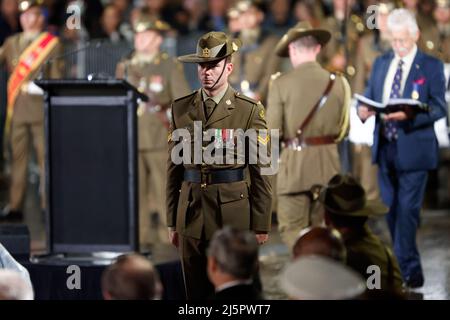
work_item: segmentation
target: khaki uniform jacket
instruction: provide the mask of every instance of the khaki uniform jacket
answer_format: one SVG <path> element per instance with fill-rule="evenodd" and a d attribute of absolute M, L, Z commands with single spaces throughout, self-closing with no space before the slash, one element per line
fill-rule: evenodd
<path fill-rule="evenodd" d="M 159 53 L 150 61 L 144 61 L 140 59 L 134 54 L 130 59 L 120 62 L 116 69 L 116 78 L 123 78 L 127 73 L 127 81 L 133 85 L 141 92 L 147 94 L 150 100 L 148 104 L 144 103 L 138 108 L 138 147 L 140 151 L 163 150 L 167 149 L 167 125 L 169 122 L 170 113 L 169 109 L 172 101 L 187 94 L 191 91 L 185 78 L 183 65 L 175 59 L 170 57 L 165 53 Z M 154 108 L 159 105 L 161 109 L 159 113 Z M 145 108 L 146 104 L 149 108 Z"/>
<path fill-rule="evenodd" d="M 366 279 L 374 273 L 367 273 L 367 268 L 372 265 L 375 265 L 379 267 L 381 271 L 381 289 L 394 289 L 401 290 L 403 282 L 400 269 L 397 260 L 391 250 L 385 247 L 381 240 L 373 234 L 367 226 L 361 231 L 362 232 L 344 236 L 344 243 L 347 250 L 347 265 L 359 273 Z"/>
<path fill-rule="evenodd" d="M 43 95 L 31 94 L 25 91 L 28 83 L 23 84 L 23 89 L 18 95 L 15 104 L 12 122 L 18 123 L 42 123 L 44 118 L 43 105 Z M 8 72 L 11 74 L 14 70 L 19 61 L 20 56 L 25 50 L 36 39 L 25 39 L 24 33 L 19 33 L 6 39 L 3 45 L 0 49 L 0 64 L 6 63 Z M 42 70 L 42 68 L 38 68 L 33 72 L 31 74 L 28 81 L 34 81 L 40 74 L 43 71 L 44 78 L 61 78 L 63 74 L 63 63 L 62 59 L 56 59 Z M 58 56 L 62 53 L 62 48 L 61 44 L 57 44 L 48 57 L 41 65 L 42 67 L 48 60 Z"/>
<path fill-rule="evenodd" d="M 421 34 L 418 45 L 419 48 L 426 53 L 431 55 L 443 61 L 443 63 L 450 63 L 450 23 L 446 26 L 446 30 L 441 37 L 441 35 L 439 30 L 437 26 L 432 26 L 422 31 Z"/>
<path fill-rule="evenodd" d="M 242 91 L 241 85 L 242 81 L 247 81 L 250 85 L 250 90 L 258 94 L 260 101 L 265 102 L 267 98 L 267 93 L 270 76 L 280 70 L 281 59 L 275 54 L 274 49 L 278 42 L 278 37 L 262 33 L 258 40 L 248 52 L 245 52 L 245 47 L 244 47 L 232 56 L 233 68 L 233 72 L 229 78 L 231 85 L 241 91 Z"/>
<path fill-rule="evenodd" d="M 355 61 L 359 39 L 364 31 L 364 27 L 359 18 L 352 15 L 352 18 L 347 21 L 347 39 L 344 39 L 345 36 L 342 31 L 342 24 L 334 17 L 325 18 L 322 23 L 321 28 L 328 30 L 332 35 L 330 40 L 324 47 L 319 55 L 318 59 L 325 68 L 330 71 L 336 71 L 345 73 L 350 77 L 354 77 L 355 67 Z M 331 65 L 332 59 L 335 55 L 342 54 L 345 58 L 346 52 L 347 47 L 348 53 L 347 70 L 337 70 Z M 344 47 L 344 40 L 345 40 L 346 45 Z"/>
<path fill-rule="evenodd" d="M 325 70 L 316 62 L 307 62 L 289 72 L 274 79 L 270 86 L 269 92 L 267 116 L 269 129 L 280 129 L 280 140 L 293 139 L 302 123 L 317 102 L 322 96 L 329 81 L 329 72 Z M 277 193 L 281 195 L 297 193 L 307 191 L 315 184 L 326 185 L 331 177 L 340 172 L 340 162 L 336 143 L 326 145 L 305 147 L 300 152 L 289 149 L 281 150 L 280 163 L 277 180 Z M 330 92 L 326 103 L 318 110 L 309 124 L 304 130 L 303 137 L 336 136 L 338 140 L 343 138 L 348 132 L 348 125 L 350 94 L 349 86 L 344 77 L 338 76 Z"/>
<path fill-rule="evenodd" d="M 272 197 L 271 182 L 271 177 L 260 173 L 260 164 L 247 164 L 250 180 L 250 187 L 245 180 L 231 183 L 211 184 L 202 189 L 201 184 L 183 181 L 184 171 L 188 169 L 198 169 L 205 173 L 219 169 L 233 169 L 244 168 L 246 164 L 192 164 L 175 164 L 171 158 L 171 153 L 178 141 L 174 141 L 172 132 L 169 136 L 169 150 L 167 178 L 167 222 L 169 227 L 175 227 L 180 234 L 198 239 L 202 237 L 203 231 L 207 240 L 211 238 L 215 231 L 225 225 L 229 225 L 244 230 L 253 230 L 259 232 L 269 232 L 271 223 L 271 201 Z M 206 121 L 201 93 L 201 89 L 174 102 L 172 108 L 173 117 L 172 130 L 184 128 L 192 134 L 195 121 L 201 121 L 203 125 L 203 131 L 214 129 L 267 129 L 263 105 L 247 97 L 241 95 L 229 86 L 224 96 L 214 110 L 211 116 Z M 191 160 L 194 156 L 194 139 L 191 141 Z M 238 154 L 235 146 L 233 153 Z"/>

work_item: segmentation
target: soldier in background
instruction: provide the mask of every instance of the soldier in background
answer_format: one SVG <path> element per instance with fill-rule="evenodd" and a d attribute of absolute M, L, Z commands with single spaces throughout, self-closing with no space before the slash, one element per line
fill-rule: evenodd
<path fill-rule="evenodd" d="M 391 48 L 389 40 L 389 34 L 386 25 L 387 17 L 394 8 L 392 3 L 387 2 L 378 4 L 378 9 L 376 17 L 375 15 L 376 28 L 362 37 L 358 45 L 356 58 L 355 61 L 355 65 L 356 71 L 353 83 L 354 84 L 353 89 L 355 93 L 363 94 L 370 74 L 372 65 L 375 59 L 381 54 L 388 51 Z"/>
<path fill-rule="evenodd" d="M 261 28 L 264 18 L 264 10 L 262 1 L 252 0 L 254 1 L 240 1 L 235 5 L 240 14 L 240 27 L 239 38 L 242 42 L 243 46 L 240 51 L 235 54 L 232 61 L 234 66 L 234 70 L 230 77 L 230 82 L 232 86 L 243 93 L 243 94 L 263 103 L 267 97 L 268 84 L 270 79 L 270 75 L 278 71 L 280 66 L 280 58 L 272 51 L 278 41 L 278 37 L 270 35 L 270 34 Z"/>
<path fill-rule="evenodd" d="M 30 142 L 33 143 L 40 172 L 40 184 L 41 208 L 45 209 L 44 166 L 44 120 L 43 91 L 32 82 L 41 75 L 51 78 L 59 78 L 62 74 L 62 67 L 60 59 L 47 64 L 50 59 L 59 55 L 61 48 L 58 38 L 44 31 L 45 20 L 40 1 L 35 0 L 19 1 L 20 21 L 23 32 L 8 38 L 0 49 L 0 64 L 5 63 L 10 74 L 8 85 L 8 97 L 7 118 L 5 128 L 7 138 L 11 144 L 11 182 L 8 206 L 3 209 L 2 220 L 22 220 L 23 216 L 22 209 L 22 203 L 25 195 L 27 183 L 27 169 L 30 152 L 29 147 Z"/>
<path fill-rule="evenodd" d="M 436 57 L 446 63 L 450 63 L 450 0 L 436 0 L 436 5 L 433 14 L 436 24 L 425 30 L 421 30 L 421 38 L 419 42 L 419 46 L 423 51 Z"/>
<path fill-rule="evenodd" d="M 415 17 L 420 31 L 423 32 L 427 31 L 430 28 L 435 24 L 431 15 L 427 15 L 422 9 L 423 5 L 419 2 L 429 2 L 433 0 L 402 0 L 403 4 L 403 7 L 413 13 Z"/>
<path fill-rule="evenodd" d="M 241 23 L 240 14 L 239 10 L 235 7 L 231 7 L 227 12 L 228 24 L 228 32 L 231 36 L 236 37 L 237 37 L 242 28 L 241 27 Z"/>
<path fill-rule="evenodd" d="M 305 227 L 322 223 L 322 218 L 318 212 L 315 200 L 310 191 L 313 186 L 319 184 L 326 184 L 331 177 L 340 171 L 340 161 L 337 145 L 346 135 L 348 131 L 349 104 L 351 97 L 350 87 L 345 77 L 331 74 L 315 61 L 322 47 L 326 45 L 332 35 L 324 29 L 313 29 L 308 22 L 300 22 L 286 33 L 276 47 L 277 55 L 284 57 L 289 56 L 294 70 L 274 78 L 270 85 L 268 101 L 268 124 L 271 129 L 279 129 L 283 147 L 280 157 L 280 165 L 277 178 L 277 190 L 278 200 L 277 213 L 281 238 L 291 249 L 299 232 Z"/>
<path fill-rule="evenodd" d="M 326 69 L 333 72 L 340 72 L 345 74 L 351 82 L 356 72 L 355 65 L 355 60 L 359 38 L 365 30 L 364 23 L 360 17 L 355 14 L 351 14 L 351 9 L 355 0 L 333 0 L 333 16 L 326 18 L 323 22 L 321 27 L 329 31 L 332 35 L 330 41 L 321 53 L 319 60 Z"/>
<path fill-rule="evenodd" d="M 129 59 L 120 62 L 115 73 L 118 78 L 124 78 L 139 89 L 139 91 L 148 95 L 150 102 L 141 104 L 138 109 L 139 191 L 139 204 L 140 240 L 141 248 L 148 248 L 153 244 L 160 242 L 167 242 L 166 214 L 164 201 L 165 197 L 166 172 L 165 168 L 167 151 L 167 132 L 169 125 L 169 110 L 171 102 L 176 98 L 190 93 L 190 89 L 184 75 L 183 65 L 159 50 L 163 41 L 163 33 L 170 29 L 169 25 L 162 21 L 142 15 L 134 27 L 135 33 L 135 51 Z M 150 207 L 154 208 L 158 214 L 150 212 Z"/>

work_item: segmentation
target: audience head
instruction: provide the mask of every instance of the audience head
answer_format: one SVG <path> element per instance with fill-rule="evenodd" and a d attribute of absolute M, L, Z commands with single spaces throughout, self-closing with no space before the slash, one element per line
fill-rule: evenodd
<path fill-rule="evenodd" d="M 149 300 L 161 298 L 162 288 L 157 272 L 151 262 L 143 256 L 136 254 L 129 254 L 121 256 L 105 270 L 102 276 L 102 290 L 105 300 Z"/>
<path fill-rule="evenodd" d="M 290 262 L 281 273 L 280 282 L 280 287 L 291 299 L 300 300 L 342 300 L 359 298 L 365 291 L 365 282 L 360 275 L 347 267 L 344 264 L 323 256 L 305 256 Z"/>
<path fill-rule="evenodd" d="M 108 35 L 112 34 L 114 32 L 118 31 L 119 27 L 121 23 L 121 13 L 118 8 L 114 5 L 110 4 L 105 7 L 102 14 L 101 19 L 101 25 L 105 33 Z"/>
<path fill-rule="evenodd" d="M 435 8 L 433 12 L 433 16 L 437 23 L 440 24 L 445 24 L 450 23 L 450 0 L 437 0 Z"/>
<path fill-rule="evenodd" d="M 208 262 L 207 266 L 208 275 L 212 283 L 217 287 L 227 282 L 239 280 L 248 280 L 253 278 L 258 268 L 258 246 L 254 232 L 240 230 L 230 227 L 225 227 L 215 233 L 210 243 L 208 250 Z"/>
<path fill-rule="evenodd" d="M 324 256 L 343 263 L 346 263 L 346 250 L 340 233 L 334 229 L 323 227 L 313 227 L 303 230 L 296 241 L 293 248 L 293 258 L 297 259 L 301 257 L 312 255 L 317 255 Z"/>

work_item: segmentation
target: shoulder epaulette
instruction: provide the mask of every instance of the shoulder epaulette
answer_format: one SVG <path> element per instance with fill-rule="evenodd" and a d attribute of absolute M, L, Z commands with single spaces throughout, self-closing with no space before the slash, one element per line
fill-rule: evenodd
<path fill-rule="evenodd" d="M 271 79 L 272 81 L 280 77 L 281 76 L 281 72 L 277 72 L 271 75 Z"/>
<path fill-rule="evenodd" d="M 173 102 L 178 102 L 182 100 L 186 99 L 196 94 L 197 92 L 197 90 L 196 90 L 191 93 L 185 96 L 175 99 Z"/>
<path fill-rule="evenodd" d="M 238 92 L 235 93 L 236 98 L 239 98 L 243 100 L 252 104 L 252 105 L 254 104 L 258 104 L 258 101 L 257 101 Z"/>

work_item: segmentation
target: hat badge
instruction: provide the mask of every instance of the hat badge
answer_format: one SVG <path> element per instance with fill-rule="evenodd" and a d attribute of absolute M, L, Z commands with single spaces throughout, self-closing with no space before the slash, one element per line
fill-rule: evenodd
<path fill-rule="evenodd" d="M 210 57 L 210 49 L 208 48 L 204 48 L 202 52 L 202 56 L 205 57 Z"/>

